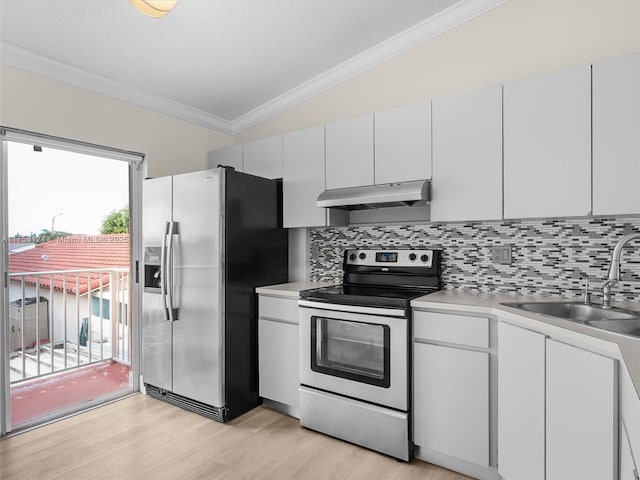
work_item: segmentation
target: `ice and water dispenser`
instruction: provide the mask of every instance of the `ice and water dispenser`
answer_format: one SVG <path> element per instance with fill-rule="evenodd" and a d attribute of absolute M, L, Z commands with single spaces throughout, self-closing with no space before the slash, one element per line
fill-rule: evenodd
<path fill-rule="evenodd" d="M 144 290 L 153 293 L 160 293 L 162 269 L 161 264 L 161 247 L 145 247 L 144 256 Z"/>

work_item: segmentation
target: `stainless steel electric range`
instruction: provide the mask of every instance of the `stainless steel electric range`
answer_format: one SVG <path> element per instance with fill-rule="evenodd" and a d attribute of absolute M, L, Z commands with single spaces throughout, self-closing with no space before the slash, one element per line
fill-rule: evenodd
<path fill-rule="evenodd" d="M 441 251 L 436 249 L 403 249 L 355 250 L 344 251 L 342 285 L 301 291 L 300 308 L 300 418 L 301 425 L 407 461 L 412 455 L 410 412 L 411 396 L 411 300 L 441 289 Z"/>

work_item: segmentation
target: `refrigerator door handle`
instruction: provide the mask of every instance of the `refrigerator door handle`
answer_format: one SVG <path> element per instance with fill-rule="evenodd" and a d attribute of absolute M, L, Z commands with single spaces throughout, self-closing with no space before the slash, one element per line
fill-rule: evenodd
<path fill-rule="evenodd" d="M 167 257 L 166 253 L 167 247 L 167 233 L 170 229 L 170 222 L 167 222 L 165 228 L 165 232 L 162 238 L 161 251 L 160 267 L 161 271 L 160 280 L 160 286 L 163 305 L 163 316 L 165 321 L 170 321 L 167 304 Z"/>
<path fill-rule="evenodd" d="M 173 243 L 175 231 L 175 222 L 169 222 L 167 255 L 166 278 L 167 278 L 166 293 L 168 316 L 168 320 L 173 322 L 173 321 L 177 320 L 176 315 L 176 310 L 174 310 L 173 299 L 173 283 L 174 279 L 173 272 Z"/>

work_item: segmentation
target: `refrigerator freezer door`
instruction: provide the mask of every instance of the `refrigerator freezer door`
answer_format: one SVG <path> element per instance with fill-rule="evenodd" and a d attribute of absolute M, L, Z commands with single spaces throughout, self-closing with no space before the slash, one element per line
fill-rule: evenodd
<path fill-rule="evenodd" d="M 172 323 L 165 320 L 166 316 L 163 297 L 159 289 L 155 292 L 144 291 L 142 302 L 142 371 L 144 382 L 168 390 L 172 390 Z M 145 249 L 150 248 L 159 249 L 166 240 L 165 235 L 167 226 L 172 218 L 172 180 L 170 176 L 145 181 L 143 189 L 143 244 Z M 165 280 L 166 274 L 161 270 L 161 281 Z"/>
<path fill-rule="evenodd" d="M 221 178 L 224 172 L 219 169 L 173 176 L 173 218 L 177 234 L 173 235 L 172 274 L 173 303 L 177 311 L 173 327 L 173 392 L 216 407 L 223 407 L 225 402 L 223 386 L 223 331 L 222 304 L 223 292 L 222 263 L 222 203 Z"/>

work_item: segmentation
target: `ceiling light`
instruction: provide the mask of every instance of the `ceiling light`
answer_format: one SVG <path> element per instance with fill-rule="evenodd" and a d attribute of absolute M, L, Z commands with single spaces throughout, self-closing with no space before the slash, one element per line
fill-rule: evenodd
<path fill-rule="evenodd" d="M 128 0 L 132 5 L 141 12 L 153 18 L 162 18 L 174 7 L 178 0 Z"/>

